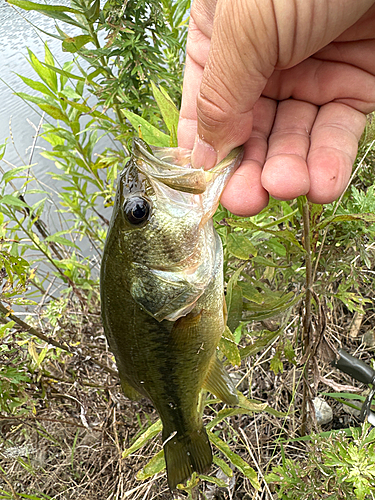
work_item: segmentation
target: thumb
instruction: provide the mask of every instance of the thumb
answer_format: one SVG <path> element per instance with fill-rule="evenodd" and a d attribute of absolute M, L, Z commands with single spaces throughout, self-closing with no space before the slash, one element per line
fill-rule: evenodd
<path fill-rule="evenodd" d="M 197 133 L 192 155 L 192 162 L 195 167 L 211 168 L 235 147 L 245 143 L 251 134 L 253 117 L 253 108 L 274 69 L 277 58 L 277 37 L 273 12 L 262 5 L 262 9 L 251 8 L 252 2 L 245 2 L 241 0 L 218 0 L 216 8 L 209 54 L 204 70 L 201 86 L 197 98 Z"/>

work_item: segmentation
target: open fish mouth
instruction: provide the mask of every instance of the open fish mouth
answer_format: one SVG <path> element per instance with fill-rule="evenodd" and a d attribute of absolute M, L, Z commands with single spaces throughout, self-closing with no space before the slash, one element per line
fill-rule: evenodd
<path fill-rule="evenodd" d="M 242 148 L 237 148 L 226 158 L 210 171 L 191 168 L 191 151 L 183 148 L 161 148 L 148 146 L 141 139 L 133 139 L 133 156 L 136 167 L 152 186 L 154 211 L 165 215 L 156 220 L 158 228 L 164 223 L 166 226 L 175 225 L 191 224 L 191 234 L 181 236 L 173 243 L 173 231 L 169 236 L 171 243 L 169 247 L 184 245 L 184 240 L 189 240 L 189 250 L 174 263 L 167 262 L 146 264 L 133 261 L 131 293 L 135 301 L 158 321 L 166 320 L 174 321 L 190 312 L 211 282 L 218 264 L 222 259 L 222 251 L 221 244 L 213 230 L 211 219 L 218 205 L 220 196 L 229 179 L 242 159 Z M 156 238 L 151 233 L 149 238 Z"/>

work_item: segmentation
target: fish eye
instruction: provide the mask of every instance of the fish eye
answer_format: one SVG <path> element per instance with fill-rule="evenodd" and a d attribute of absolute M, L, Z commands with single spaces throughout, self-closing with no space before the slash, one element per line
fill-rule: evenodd
<path fill-rule="evenodd" d="M 149 202 L 145 199 L 141 197 L 133 197 L 125 202 L 124 207 L 124 213 L 126 217 L 130 224 L 137 226 L 141 225 L 143 223 L 148 220 L 150 213 L 150 206 Z"/>

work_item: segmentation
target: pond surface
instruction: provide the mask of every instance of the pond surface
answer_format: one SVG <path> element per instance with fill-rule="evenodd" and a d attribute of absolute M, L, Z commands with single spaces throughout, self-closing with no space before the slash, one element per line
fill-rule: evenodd
<path fill-rule="evenodd" d="M 62 67 L 64 62 L 72 60 L 75 55 L 62 51 L 61 41 L 55 38 L 50 37 L 38 30 L 35 26 L 48 33 L 56 33 L 54 20 L 37 12 L 17 10 L 5 2 L 0 0 L 0 37 L 1 41 L 0 62 L 1 71 L 0 84 L 1 105 L 0 110 L 0 145 L 7 141 L 7 145 L 4 160 L 0 162 L 0 167 L 5 171 L 9 170 L 14 166 L 28 165 L 36 131 L 42 117 L 42 113 L 37 106 L 21 99 L 13 92 L 23 92 L 33 95 L 41 95 L 36 91 L 30 89 L 16 74 L 35 80 L 41 80 L 26 59 L 28 55 L 27 47 L 34 53 L 39 60 L 44 60 L 45 49 L 44 44 L 46 40 L 58 66 Z M 46 172 L 57 171 L 53 162 L 38 154 L 45 149 L 51 149 L 49 144 L 39 136 L 32 157 L 33 172 L 38 180 L 51 191 L 51 203 L 47 203 L 42 218 L 47 225 L 51 233 L 67 228 L 65 224 L 61 224 L 61 215 L 57 214 L 56 208 L 59 204 L 57 193 L 62 190 L 57 181 L 55 181 Z M 78 242 L 80 252 L 87 257 L 96 256 L 96 265 L 98 255 L 93 250 L 90 243 L 84 238 Z M 70 37 L 80 33 L 80 29 L 63 23 L 58 24 Z M 42 195 L 26 193 L 25 201 L 31 204 L 35 203 Z M 46 0 L 48 4 L 70 5 L 69 0 Z M 101 207 L 99 211 L 109 219 L 111 209 Z M 103 149 L 107 142 L 106 137 L 100 141 L 100 149 Z M 21 188 L 20 184 L 15 180 L 16 187 Z M 32 184 L 28 187 L 38 187 Z"/>
<path fill-rule="evenodd" d="M 37 95 L 38 93 L 28 88 L 17 75 L 17 73 L 32 79 L 39 79 L 26 59 L 28 46 L 38 58 L 44 60 L 44 41 L 47 40 L 51 52 L 61 65 L 66 61 L 72 59 L 72 54 L 64 53 L 61 48 L 61 41 L 48 37 L 33 26 L 34 25 L 49 33 L 55 33 L 54 21 L 50 18 L 39 13 L 31 11 L 27 12 L 13 7 L 5 2 L 0 2 L 0 38 L 1 42 L 0 63 L 1 70 L 0 91 L 1 98 L 0 117 L 0 145 L 8 138 L 8 143 L 5 157 L 7 161 L 18 166 L 28 162 L 35 132 L 30 122 L 38 126 L 41 115 L 26 102 L 14 94 L 14 92 L 24 92 Z M 37 148 L 32 161 L 38 163 L 33 170 L 40 180 L 47 177 L 44 172 L 51 169 L 51 163 L 37 154 Z M 68 1 L 56 0 L 46 2 L 52 4 L 68 4 Z M 46 147 L 46 142 L 39 138 L 37 147 Z M 69 35 L 74 28 L 70 26 L 67 30 Z M 12 143 L 11 136 L 13 137 L 14 145 Z"/>

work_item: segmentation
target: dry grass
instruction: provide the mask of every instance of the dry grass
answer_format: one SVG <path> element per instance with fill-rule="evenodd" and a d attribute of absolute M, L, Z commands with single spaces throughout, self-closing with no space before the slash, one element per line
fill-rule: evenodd
<path fill-rule="evenodd" d="M 28 388 L 30 398 L 34 401 L 35 411 L 16 417 L 1 415 L 0 488 L 10 494 L 1 498 L 23 499 L 25 494 L 33 495 L 37 498 L 48 498 L 66 500 L 147 500 L 172 498 L 167 486 L 165 472 L 143 482 L 137 481 L 135 476 L 161 447 L 160 436 L 130 457 L 122 459 L 121 454 L 147 426 L 158 418 L 151 404 L 147 401 L 131 402 L 122 395 L 117 379 L 100 368 L 93 360 L 113 368 L 112 356 L 108 352 L 98 316 L 92 315 L 82 321 L 80 328 L 72 329 L 68 323 L 62 325 L 64 333 L 68 334 L 72 343 L 79 341 L 80 356 L 61 355 L 58 359 L 46 362 L 44 371 L 35 371 L 33 383 Z M 263 478 L 273 465 L 280 463 L 280 447 L 277 443 L 278 439 L 292 440 L 300 435 L 302 394 L 302 373 L 300 365 L 286 365 L 283 373 L 275 375 L 268 367 L 274 349 L 272 345 L 256 356 L 243 363 L 236 375 L 241 389 L 247 397 L 267 402 L 275 410 L 288 413 L 288 417 L 277 417 L 265 412 L 249 415 L 238 415 L 221 424 L 221 437 L 257 471 L 262 489 L 257 493 L 246 479 L 234 469 L 234 477 L 226 490 L 208 484 L 202 488 L 208 499 L 270 500 L 275 498 Z M 356 339 L 349 336 L 352 315 L 343 310 L 335 310 L 328 319 L 327 335 L 341 340 L 352 352 L 359 348 L 362 335 L 373 328 L 374 317 L 368 315 L 363 318 Z M 342 410 L 342 405 L 331 400 L 335 419 L 322 430 L 346 427 L 357 423 L 356 418 Z M 283 444 L 286 456 L 298 460 L 305 456 L 308 442 L 289 442 Z M 319 364 L 321 375 L 338 384 L 353 384 L 351 379 L 332 370 L 329 365 Z M 214 417 L 216 411 L 223 407 L 219 404 L 213 404 L 206 409 L 206 422 Z M 286 332 L 291 339 L 298 334 L 298 317 Z M 317 386 L 317 393 L 334 390 L 320 382 Z M 309 431 L 317 430 L 310 418 Z M 214 467 L 210 473 L 217 474 L 219 469 Z"/>

